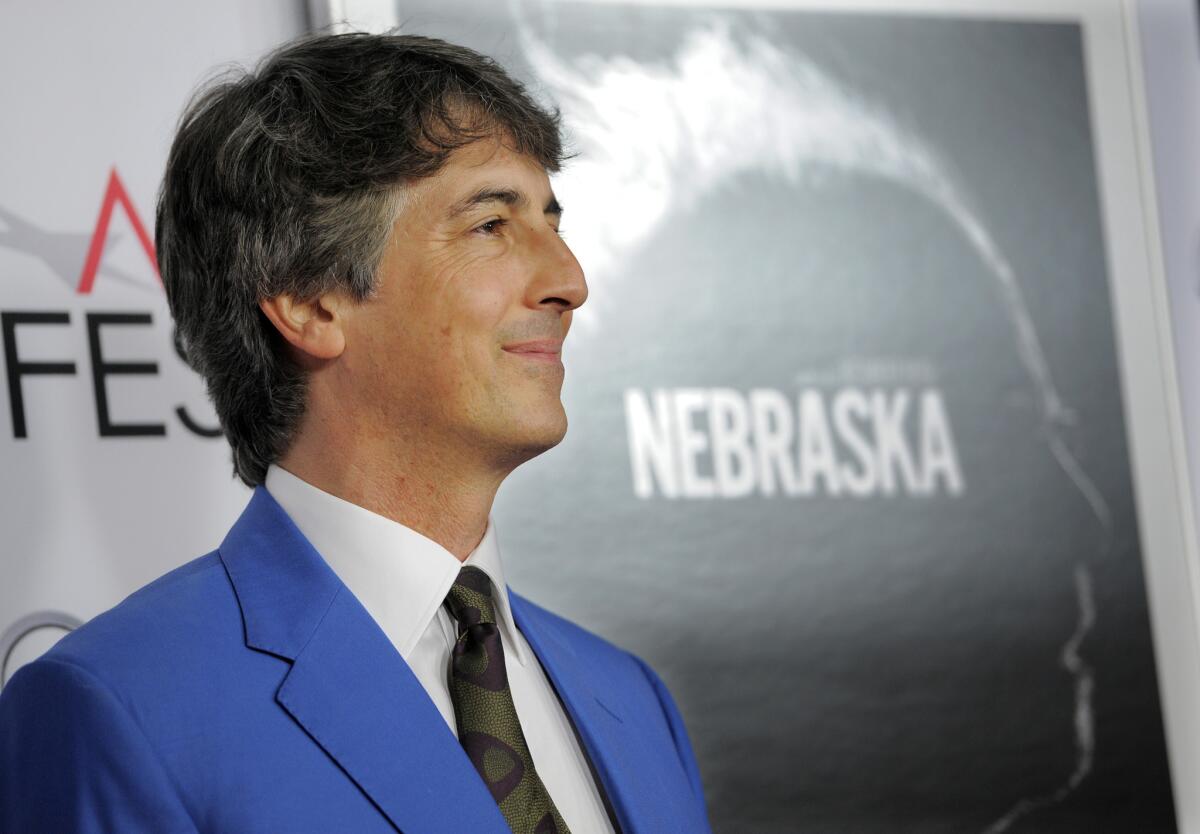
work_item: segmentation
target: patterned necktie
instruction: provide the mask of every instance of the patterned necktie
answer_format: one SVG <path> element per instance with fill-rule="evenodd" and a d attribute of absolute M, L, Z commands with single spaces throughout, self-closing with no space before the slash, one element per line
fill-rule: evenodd
<path fill-rule="evenodd" d="M 480 568 L 464 566 L 445 600 L 445 605 L 459 625 L 459 637 L 452 651 L 450 692 L 455 712 L 459 739 L 472 763 L 483 779 L 514 834 L 570 834 L 568 829 L 536 771 L 520 725 L 508 683 L 501 638 L 497 628 L 491 580 Z"/>

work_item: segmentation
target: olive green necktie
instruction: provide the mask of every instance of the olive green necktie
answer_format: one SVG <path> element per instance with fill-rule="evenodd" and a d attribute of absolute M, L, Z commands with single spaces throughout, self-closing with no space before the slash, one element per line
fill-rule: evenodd
<path fill-rule="evenodd" d="M 500 634 L 497 627 L 491 580 L 480 568 L 464 566 L 445 600 L 446 607 L 459 625 L 459 637 L 453 649 L 449 685 L 456 718 L 459 739 L 472 763 L 483 779 L 514 834 L 570 834 L 568 829 L 536 771 L 521 728 L 508 683 Z"/>

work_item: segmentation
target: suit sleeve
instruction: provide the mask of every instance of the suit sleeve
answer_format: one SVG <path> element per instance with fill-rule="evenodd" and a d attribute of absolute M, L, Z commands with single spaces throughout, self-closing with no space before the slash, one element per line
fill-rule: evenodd
<path fill-rule="evenodd" d="M 43 658 L 20 669 L 0 694 L 0 834 L 27 834 L 31 832 L 85 834 L 105 832 L 169 834 L 195 834 L 198 830 L 184 807 L 162 764 L 131 714 L 108 687 L 87 670 L 58 658 Z"/>
<path fill-rule="evenodd" d="M 696 797 L 702 808 L 706 808 L 702 782 L 697 761 L 681 715 L 665 684 L 655 671 L 642 659 L 634 655 L 633 657 L 654 689 L 673 738 L 678 756 Z"/>

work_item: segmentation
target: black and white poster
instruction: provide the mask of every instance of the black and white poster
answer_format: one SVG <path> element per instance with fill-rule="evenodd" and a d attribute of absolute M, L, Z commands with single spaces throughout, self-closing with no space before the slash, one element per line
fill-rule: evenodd
<path fill-rule="evenodd" d="M 566 345 L 568 437 L 560 447 L 516 473 L 499 497 L 496 523 L 515 586 L 649 659 L 673 688 L 698 749 L 715 830 L 733 832 L 1170 832 L 1176 829 L 1127 438 L 1081 26 L 1077 23 L 582 3 L 509 5 L 402 3 L 402 30 L 443 36 L 493 55 L 561 109 L 574 158 L 553 182 L 565 210 L 563 229 L 592 287 Z"/>

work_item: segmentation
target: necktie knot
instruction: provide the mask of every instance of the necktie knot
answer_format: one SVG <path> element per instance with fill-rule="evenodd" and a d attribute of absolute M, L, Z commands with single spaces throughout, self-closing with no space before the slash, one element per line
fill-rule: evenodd
<path fill-rule="evenodd" d="M 464 629 L 481 624 L 496 624 L 496 619 L 491 580 L 485 572 L 477 567 L 468 566 L 462 568 L 446 598 L 445 605 L 451 615 Z"/>

